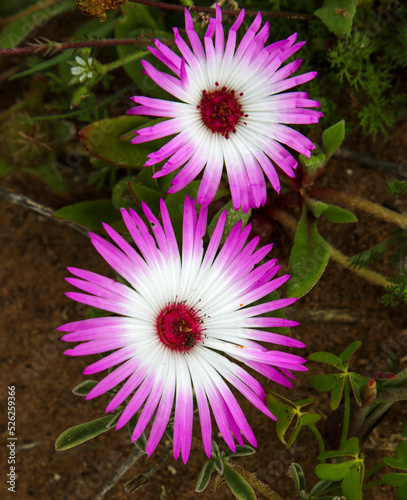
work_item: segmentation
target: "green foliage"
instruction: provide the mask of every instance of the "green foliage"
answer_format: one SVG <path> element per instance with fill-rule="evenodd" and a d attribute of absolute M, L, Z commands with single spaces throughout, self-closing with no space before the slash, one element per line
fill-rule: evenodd
<path fill-rule="evenodd" d="M 301 431 L 302 427 L 307 426 L 314 429 L 316 423 L 321 419 L 321 415 L 311 412 L 302 412 L 302 408 L 313 402 L 313 399 L 307 399 L 293 402 L 288 399 L 281 396 L 275 397 L 274 393 L 267 393 L 267 407 L 277 419 L 276 429 L 277 435 L 281 442 L 286 445 L 287 449 L 291 447 Z M 296 417 L 295 425 L 287 442 L 285 436 L 295 417 Z"/>
<path fill-rule="evenodd" d="M 111 223 L 121 218 L 118 210 L 114 206 L 111 200 L 95 200 L 93 201 L 86 201 L 66 206 L 54 212 L 53 216 L 58 218 L 70 220 L 88 228 L 92 231 L 98 231 L 102 226 L 102 222 Z"/>
<path fill-rule="evenodd" d="M 383 482 L 386 484 L 397 487 L 397 500 L 404 500 L 407 495 L 407 472 L 405 473 L 394 473 L 386 474 L 383 478 Z M 398 468 L 407 471 L 407 441 L 403 441 L 398 444 L 396 451 L 396 457 L 384 457 L 383 462 L 387 465 L 391 467 Z"/>
<path fill-rule="evenodd" d="M 230 458 L 242 457 L 254 454 L 255 450 L 249 446 L 236 446 L 235 452 L 229 449 L 226 453 L 221 451 L 215 441 L 212 441 L 211 459 L 204 464 L 198 476 L 195 488 L 196 493 L 204 491 L 209 484 L 212 474 L 215 470 L 219 476 L 223 476 L 232 493 L 240 500 L 255 500 L 256 497 L 252 488 L 238 472 L 227 463 Z"/>
<path fill-rule="evenodd" d="M 112 414 L 89 422 L 72 427 L 63 432 L 57 439 L 55 445 L 55 449 L 58 451 L 63 451 L 79 445 L 107 431 L 111 428 L 110 424 L 112 420 Z"/>
<path fill-rule="evenodd" d="M 315 217 L 304 207 L 300 221 L 295 235 L 294 242 L 290 255 L 290 268 L 291 278 L 288 283 L 287 292 L 287 297 L 300 297 L 308 292 L 314 286 L 321 276 L 327 264 L 329 257 L 329 246 L 323 237 L 318 234 Z"/>
<path fill-rule="evenodd" d="M 339 4 L 337 0 L 325 0 L 323 6 L 315 11 L 315 13 L 326 25 L 330 30 L 338 36 L 349 36 L 352 26 L 352 22 L 356 11 L 355 0 L 342 0 Z"/>

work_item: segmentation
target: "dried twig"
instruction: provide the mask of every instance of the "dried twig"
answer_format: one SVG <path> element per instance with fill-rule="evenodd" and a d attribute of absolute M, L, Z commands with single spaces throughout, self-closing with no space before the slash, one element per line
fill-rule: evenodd
<path fill-rule="evenodd" d="M 89 237 L 88 230 L 84 227 L 74 222 L 62 219 L 54 218 L 53 215 L 54 209 L 40 204 L 33 200 L 21 194 L 18 194 L 10 190 L 0 187 L 0 197 L 11 202 L 11 203 L 15 203 L 31 210 L 41 215 L 42 216 L 62 224 L 66 225 L 80 234 L 84 236 Z"/>
<path fill-rule="evenodd" d="M 134 448 L 124 463 L 120 466 L 116 472 L 109 481 L 107 481 L 99 492 L 95 497 L 94 500 L 103 500 L 109 492 L 117 483 L 145 453 L 136 447 Z"/>
<path fill-rule="evenodd" d="M 171 454 L 172 450 L 170 447 L 166 451 L 156 463 L 145 472 L 141 474 L 134 479 L 128 482 L 124 486 L 124 490 L 128 493 L 132 493 L 134 492 L 143 486 L 148 483 L 151 477 L 163 464 Z"/>

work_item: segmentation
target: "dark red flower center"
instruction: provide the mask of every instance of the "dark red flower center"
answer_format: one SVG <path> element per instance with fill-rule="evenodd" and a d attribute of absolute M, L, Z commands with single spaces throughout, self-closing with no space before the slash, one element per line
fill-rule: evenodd
<path fill-rule="evenodd" d="M 228 91 L 226 87 L 209 92 L 203 89 L 201 103 L 196 107 L 200 110 L 203 122 L 213 133 L 219 133 L 228 140 L 230 132 L 236 133 L 236 127 L 243 116 L 248 116 L 243 114 L 242 107 L 234 90 Z M 220 84 L 216 82 L 215 84 L 217 88 Z M 244 95 L 241 92 L 239 96 Z"/>
<path fill-rule="evenodd" d="M 173 350 L 186 352 L 193 348 L 195 344 L 201 341 L 203 337 L 202 328 L 202 321 L 195 310 L 184 303 L 171 303 L 157 316 L 156 324 L 158 335 L 163 344 Z"/>

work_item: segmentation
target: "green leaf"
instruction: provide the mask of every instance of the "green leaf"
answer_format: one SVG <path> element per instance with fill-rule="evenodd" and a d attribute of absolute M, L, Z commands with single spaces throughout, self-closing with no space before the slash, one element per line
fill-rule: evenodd
<path fill-rule="evenodd" d="M 288 474 L 294 481 L 298 494 L 302 491 L 306 492 L 306 487 L 305 476 L 303 471 L 300 465 L 296 463 L 292 463 L 289 468 L 289 470 Z"/>
<path fill-rule="evenodd" d="M 349 380 L 351 384 L 352 390 L 356 401 L 359 406 L 362 406 L 362 401 L 361 396 L 369 380 L 369 379 L 358 374 L 353 372 L 350 372 L 348 376 Z"/>
<path fill-rule="evenodd" d="M 407 496 L 407 481 L 405 482 L 397 488 L 397 500 L 406 500 Z"/>
<path fill-rule="evenodd" d="M 333 387 L 331 393 L 331 399 L 330 403 L 331 407 L 332 410 L 336 410 L 338 408 L 341 401 L 343 392 L 344 386 L 345 381 L 343 377 L 340 377 L 340 378 Z"/>
<path fill-rule="evenodd" d="M 332 481 L 338 481 L 343 479 L 346 474 L 349 470 L 351 465 L 352 465 L 353 461 L 344 462 L 333 464 L 318 464 L 315 469 L 316 474 L 320 479 Z"/>
<path fill-rule="evenodd" d="M 72 392 L 76 395 L 79 396 L 87 396 L 88 394 L 98 383 L 99 382 L 91 380 L 87 380 L 82 382 L 75 387 Z"/>
<path fill-rule="evenodd" d="M 345 475 L 342 482 L 342 490 L 347 500 L 362 500 L 362 493 L 360 481 L 360 464 L 357 468 L 356 466 L 350 468 L 350 469 Z"/>
<path fill-rule="evenodd" d="M 384 483 L 389 485 L 398 487 L 403 485 L 407 483 L 407 473 L 389 473 L 391 474 L 386 474 L 382 479 Z"/>
<path fill-rule="evenodd" d="M 267 407 L 271 412 L 277 419 L 276 429 L 277 435 L 280 440 L 283 444 L 287 444 L 284 438 L 284 436 L 291 422 L 295 415 L 296 411 L 294 408 L 291 408 L 281 402 L 271 394 L 269 392 L 267 395 Z"/>
<path fill-rule="evenodd" d="M 160 209 L 160 199 L 163 198 L 163 194 L 156 190 L 147 187 L 138 182 L 128 182 L 127 187 L 135 203 L 140 207 L 142 206 L 142 201 L 146 203 L 153 213 L 158 216 Z"/>
<path fill-rule="evenodd" d="M 337 0 L 325 0 L 323 6 L 315 11 L 314 14 L 321 19 L 324 23 L 332 32 L 338 36 L 348 36 L 350 33 L 354 16 L 356 11 L 355 0 L 342 0 L 339 4 Z"/>
<path fill-rule="evenodd" d="M 300 418 L 302 425 L 307 426 L 312 425 L 316 423 L 321 420 L 321 415 L 314 413 L 306 413 L 302 415 L 301 416 Z"/>
<path fill-rule="evenodd" d="M 317 230 L 315 220 L 312 221 L 308 216 L 307 209 L 304 207 L 303 211 L 295 236 L 293 245 L 290 256 L 290 265 L 291 277 L 288 282 L 287 293 L 287 297 L 300 297 L 308 292 L 316 283 L 320 278 L 326 267 L 329 257 L 329 247 L 325 239 L 320 236 Z"/>
<path fill-rule="evenodd" d="M 398 459 L 394 457 L 383 457 L 382 461 L 387 465 L 394 468 L 398 468 L 403 470 L 407 470 L 407 465 L 405 462 Z"/>
<path fill-rule="evenodd" d="M 351 456 L 357 456 L 359 453 L 359 441 L 357 437 L 352 437 L 347 440 L 344 445 L 343 450 L 343 451 L 347 453 Z"/>
<path fill-rule="evenodd" d="M 195 491 L 199 493 L 205 490 L 209 483 L 211 478 L 212 473 L 214 469 L 214 460 L 210 460 L 205 463 L 198 476 L 195 488 Z"/>
<path fill-rule="evenodd" d="M 331 486 L 332 482 L 323 480 L 319 482 L 312 488 L 312 489 L 309 494 L 309 497 L 312 498 L 317 497 Z"/>
<path fill-rule="evenodd" d="M 160 147 L 164 143 L 162 139 L 148 142 L 147 144 L 130 144 L 130 140 L 135 136 L 134 132 L 138 129 L 158 123 L 158 119 L 152 121 L 148 118 L 137 116 L 120 116 L 120 117 L 109 119 L 104 119 L 91 124 L 82 129 L 79 134 L 81 140 L 86 149 L 94 156 L 108 163 L 125 168 L 141 168 L 147 160 L 147 155 Z"/>
<path fill-rule="evenodd" d="M 249 484 L 245 481 L 241 475 L 228 465 L 226 463 L 224 466 L 224 471 L 223 475 L 229 487 L 234 495 L 240 500 L 257 500 L 253 490 Z"/>
<path fill-rule="evenodd" d="M 343 365 L 341 359 L 337 356 L 331 353 L 322 351 L 312 353 L 309 357 L 309 359 L 316 362 L 328 364 L 334 367 L 339 369 L 343 368 Z"/>
<path fill-rule="evenodd" d="M 218 459 L 214 460 L 214 466 L 215 470 L 220 474 L 218 475 L 222 475 L 224 471 L 224 463 L 221 458 L 216 458 Z"/>
<path fill-rule="evenodd" d="M 54 17 L 70 10 L 74 10 L 76 5 L 70 0 L 66 0 L 57 2 L 45 8 L 29 13 L 15 21 L 5 26 L 2 30 L 0 36 L 0 48 L 12 48 L 19 44 L 24 38 L 28 36 L 31 32 L 36 31 Z"/>
<path fill-rule="evenodd" d="M 339 148 L 343 141 L 345 136 L 345 122 L 346 121 L 342 120 L 324 131 L 322 135 L 323 148 L 328 158 Z"/>
<path fill-rule="evenodd" d="M 251 455 L 257 452 L 256 451 L 256 450 L 250 446 L 246 445 L 245 446 L 237 445 L 234 453 L 232 450 L 228 450 L 224 453 L 226 458 L 235 457 L 239 457 Z"/>
<path fill-rule="evenodd" d="M 331 390 L 337 381 L 337 377 L 336 374 L 331 374 L 329 375 L 324 375 L 310 376 L 309 381 L 312 387 L 321 392 L 327 392 Z"/>
<path fill-rule="evenodd" d="M 362 342 L 360 341 L 356 341 L 351 344 L 340 354 L 340 358 L 343 363 L 344 364 L 348 363 L 355 351 L 361 346 Z"/>
<path fill-rule="evenodd" d="M 337 223 L 352 223 L 357 221 L 357 217 L 351 212 L 338 206 L 329 204 L 325 210 L 324 209 L 323 214 L 330 222 Z"/>
<path fill-rule="evenodd" d="M 407 441 L 403 441 L 399 443 L 396 449 L 396 456 L 403 462 L 407 465 Z"/>
<path fill-rule="evenodd" d="M 89 228 L 92 231 L 96 231 L 102 228 L 102 222 L 108 223 L 108 224 L 120 218 L 120 212 L 115 209 L 111 200 L 97 200 L 93 201 L 86 201 L 77 203 L 72 205 L 66 206 L 54 212 L 53 216 L 58 218 L 70 220 Z"/>
<path fill-rule="evenodd" d="M 15 169 L 16 169 L 16 167 L 10 164 L 4 159 L 0 156 L 0 177 L 6 177 L 9 173 Z"/>
<path fill-rule="evenodd" d="M 146 448 L 147 444 L 147 439 L 145 433 L 143 432 L 141 436 L 136 440 L 135 440 L 133 444 L 139 449 L 145 453 Z M 130 436 L 131 438 L 139 418 L 140 412 L 137 412 L 130 420 L 128 426 Z"/>
<path fill-rule="evenodd" d="M 128 187 L 128 183 L 137 181 L 137 176 L 127 176 L 120 180 L 116 183 L 112 190 L 112 202 L 114 206 L 118 211 L 120 208 L 124 208 L 128 210 L 129 207 L 135 208 L 135 202 L 129 191 Z"/>
<path fill-rule="evenodd" d="M 112 419 L 112 414 L 89 422 L 72 427 L 63 432 L 57 439 L 55 444 L 55 448 L 57 451 L 61 451 L 69 449 L 89 440 L 108 430 L 107 426 Z"/>

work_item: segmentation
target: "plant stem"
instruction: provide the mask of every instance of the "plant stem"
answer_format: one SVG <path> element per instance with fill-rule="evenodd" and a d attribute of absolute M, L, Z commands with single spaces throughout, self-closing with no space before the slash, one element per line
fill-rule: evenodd
<path fill-rule="evenodd" d="M 34 53 L 46 52 L 51 50 L 53 52 L 61 52 L 65 50 L 89 47 L 104 47 L 121 45 L 144 46 L 146 45 L 146 40 L 142 40 L 135 38 L 125 38 L 121 39 L 110 39 L 90 40 L 60 43 L 51 41 L 47 43 L 45 42 L 39 42 L 28 47 L 4 49 L 0 49 L 0 56 L 11 56 L 26 55 Z M 172 41 L 160 40 L 164 43 L 172 44 Z"/>
<path fill-rule="evenodd" d="M 340 449 L 342 450 L 348 435 L 349 424 L 350 418 L 350 395 L 349 380 L 347 376 L 345 380 L 344 395 L 344 407 L 343 426 L 340 444 Z"/>
<path fill-rule="evenodd" d="M 227 463 L 239 473 L 252 487 L 256 489 L 260 492 L 267 498 L 271 500 L 285 500 L 275 492 L 265 483 L 258 479 L 256 473 L 251 473 L 235 462 L 229 459 Z M 203 443 L 194 437 L 192 437 L 192 446 L 200 451 L 204 451 Z"/>
<path fill-rule="evenodd" d="M 12 203 L 15 203 L 31 210 L 39 214 L 44 217 L 48 218 L 52 220 L 68 226 L 80 234 L 84 236 L 89 237 L 88 230 L 84 227 L 79 225 L 72 221 L 55 218 L 54 219 L 53 214 L 54 210 L 52 208 L 42 205 L 31 199 L 21 194 L 14 193 L 13 191 L 0 187 L 0 198 L 6 199 Z"/>
<path fill-rule="evenodd" d="M 303 21 L 315 19 L 319 19 L 315 15 L 311 14 L 293 13 L 262 11 L 261 13 L 263 17 L 285 18 L 292 19 L 299 21 Z M 168 10 L 184 11 L 185 7 L 186 6 L 174 4 L 169 4 L 161 2 L 157 2 L 154 0 L 127 0 L 134 3 L 142 4 L 161 9 Z M 190 6 L 188 10 L 198 12 L 215 14 L 215 8 L 198 6 Z M 237 16 L 241 10 L 234 10 L 222 9 L 223 15 L 233 15 Z M 258 14 L 259 10 L 245 10 L 245 15 L 250 17 Z"/>
<path fill-rule="evenodd" d="M 349 257 L 333 247 L 328 243 L 330 251 L 330 257 L 338 263 L 371 283 L 385 287 L 391 286 L 391 283 L 384 277 L 380 274 L 371 270 L 357 269 L 350 268 L 349 263 Z M 275 220 L 295 231 L 296 231 L 298 224 L 295 218 L 292 217 L 284 211 L 274 207 L 270 207 L 268 210 L 268 214 Z"/>
<path fill-rule="evenodd" d="M 319 448 L 319 455 L 320 455 L 325 452 L 325 448 L 323 439 L 320 432 L 314 424 L 310 425 L 309 426 L 310 430 L 313 432 L 317 440 Z M 324 462 L 324 460 L 321 461 Z"/>
<path fill-rule="evenodd" d="M 137 490 L 142 487 L 149 482 L 150 479 L 153 475 L 163 464 L 172 453 L 172 449 L 168 448 L 166 451 L 155 464 L 146 471 L 134 479 L 128 482 L 124 486 L 124 490 L 128 493 L 133 493 Z"/>
<path fill-rule="evenodd" d="M 307 191 L 307 194 L 311 197 L 329 203 L 333 202 L 345 206 L 351 210 L 360 210 L 372 215 L 385 221 L 397 225 L 403 229 L 407 229 L 407 217 L 361 197 L 353 195 L 337 190 L 329 188 L 312 188 Z"/>
<path fill-rule="evenodd" d="M 144 452 L 135 447 L 134 448 L 124 463 L 120 466 L 116 472 L 109 481 L 107 481 L 99 492 L 94 498 L 94 500 L 103 500 L 109 492 L 116 484 L 128 471 L 144 454 Z"/>
<path fill-rule="evenodd" d="M 131 62 L 132 62 L 146 56 L 150 54 L 150 52 L 148 51 L 140 51 L 142 52 L 137 52 L 116 60 L 104 65 L 102 65 L 104 73 L 105 72 L 109 72 Z"/>

